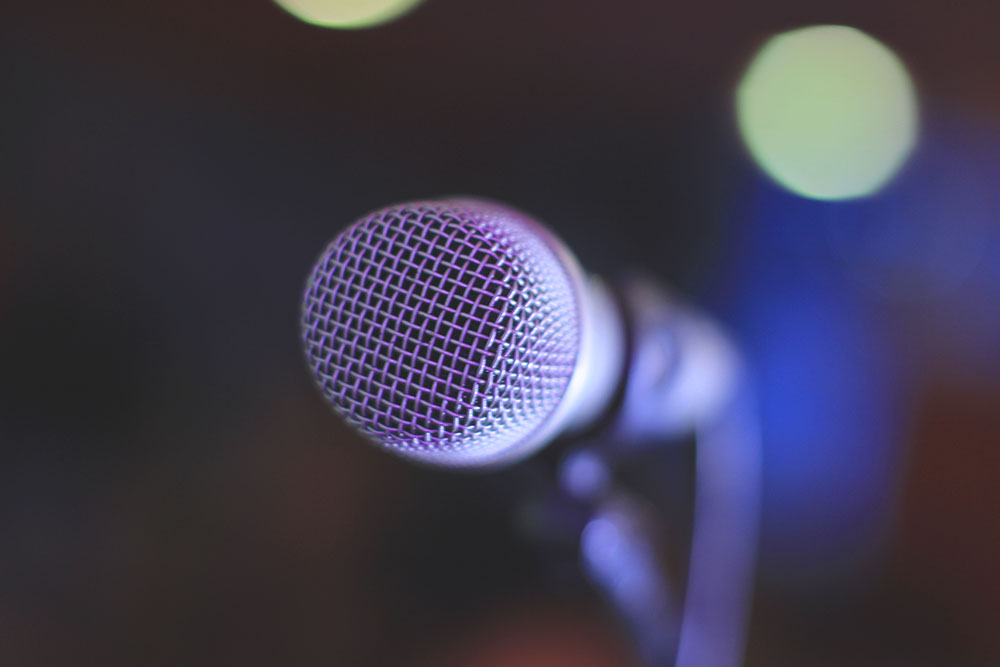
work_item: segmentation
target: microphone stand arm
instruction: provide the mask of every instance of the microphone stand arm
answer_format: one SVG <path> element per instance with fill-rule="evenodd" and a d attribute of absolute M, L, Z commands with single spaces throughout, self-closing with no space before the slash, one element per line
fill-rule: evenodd
<path fill-rule="evenodd" d="M 630 344 L 625 384 L 615 416 L 596 443 L 567 457 L 559 474 L 565 483 L 573 478 L 572 466 L 590 465 L 606 471 L 608 484 L 567 490 L 592 504 L 595 511 L 580 538 L 581 557 L 585 572 L 629 624 L 641 653 L 650 666 L 705 667 L 735 667 L 742 663 L 755 569 L 760 501 L 760 445 L 756 409 L 746 371 L 738 353 L 715 325 L 674 301 L 653 283 L 642 279 L 626 281 L 620 292 Z M 633 457 L 649 447 L 663 446 L 693 433 L 695 437 L 695 488 L 693 533 L 683 605 L 676 604 L 664 567 L 657 560 L 655 544 L 664 538 L 655 518 L 635 497 L 611 485 L 610 476 L 616 462 Z"/>

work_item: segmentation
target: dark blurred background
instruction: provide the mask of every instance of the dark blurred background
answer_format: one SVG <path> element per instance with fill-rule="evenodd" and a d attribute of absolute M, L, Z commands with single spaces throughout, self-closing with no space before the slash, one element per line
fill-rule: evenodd
<path fill-rule="evenodd" d="M 298 309 L 305 274 L 325 242 L 351 220 L 384 204 L 459 192 L 508 201 L 548 222 L 595 272 L 642 266 L 724 321 L 747 352 L 761 397 L 765 450 L 763 540 L 748 665 L 1000 665 L 1000 485 L 1000 88 L 999 5 L 932 2 L 618 2 L 430 0 L 395 22 L 367 30 L 328 30 L 301 22 L 268 0 L 13 1 L 0 14 L 0 665 L 393 665 L 477 667 L 632 664 L 624 633 L 575 570 L 571 552 L 552 554 L 522 537 L 515 508 L 485 478 L 416 469 L 366 445 L 335 418 L 312 386 L 298 346 Z M 817 22 L 853 25 L 892 47 L 914 77 L 920 102 L 921 140 L 897 179 L 873 197 L 842 203 L 798 198 L 761 174 L 740 142 L 733 117 L 733 91 L 754 52 L 774 33 Z"/>

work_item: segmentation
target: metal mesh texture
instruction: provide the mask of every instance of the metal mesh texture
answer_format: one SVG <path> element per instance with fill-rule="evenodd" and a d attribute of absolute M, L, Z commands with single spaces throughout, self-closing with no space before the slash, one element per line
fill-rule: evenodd
<path fill-rule="evenodd" d="M 443 464 L 497 455 L 520 444 L 552 414 L 566 390 L 576 362 L 580 338 L 579 312 L 570 275 L 532 222 L 519 213 L 488 202 L 455 200 L 405 204 L 380 210 L 354 223 L 328 245 L 314 268 L 305 293 L 302 326 L 308 362 L 324 395 L 349 422 L 383 446 L 410 457 Z"/>

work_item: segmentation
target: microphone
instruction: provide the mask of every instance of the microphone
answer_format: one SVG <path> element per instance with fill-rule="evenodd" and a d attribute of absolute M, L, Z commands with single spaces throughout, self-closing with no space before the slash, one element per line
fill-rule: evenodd
<path fill-rule="evenodd" d="M 584 533 L 581 557 L 590 576 L 632 624 L 639 644 L 652 662 L 697 667 L 733 666 L 741 654 L 756 542 L 759 454 L 752 408 L 747 401 L 739 357 L 724 334 L 707 319 L 676 302 L 649 280 L 624 280 L 613 293 L 598 277 L 587 276 L 564 244 L 538 222 L 514 208 L 477 198 L 447 198 L 394 205 L 360 218 L 335 237 L 321 253 L 307 281 L 302 308 L 302 334 L 307 361 L 321 392 L 343 418 L 383 449 L 423 465 L 478 469 L 505 466 L 526 458 L 557 437 L 602 425 L 600 446 L 584 450 L 600 467 L 687 432 L 697 435 L 695 519 L 683 615 L 674 640 L 661 621 L 670 601 L 656 599 L 636 607 L 635 596 L 622 586 L 626 573 L 663 591 L 653 567 L 644 565 L 655 539 L 620 503 L 630 494 L 598 485 L 567 485 L 568 492 L 593 508 L 597 528 Z"/>
<path fill-rule="evenodd" d="M 345 419 L 384 449 L 422 463 L 455 467 L 479 467 L 509 464 L 524 458 L 568 428 L 586 425 L 610 403 L 623 371 L 624 353 L 623 326 L 607 291 L 598 280 L 588 280 L 564 245 L 543 227 L 516 210 L 481 200 L 452 199 L 403 204 L 379 210 L 355 222 L 328 244 L 310 275 L 304 301 L 302 330 L 308 361 L 323 394 Z"/>
<path fill-rule="evenodd" d="M 588 278 L 567 248 L 543 226 L 517 210 L 493 202 L 466 198 L 408 203 L 384 208 L 356 221 L 330 242 L 312 270 L 304 297 L 302 329 L 307 359 L 322 393 L 336 410 L 362 433 L 388 451 L 425 464 L 468 468 L 506 465 L 523 459 L 557 436 L 591 426 L 608 408 L 625 374 L 625 327 L 622 313 L 599 278 Z M 731 354 L 710 327 L 698 325 L 697 355 L 677 355 L 677 326 L 670 336 L 649 339 L 655 349 L 644 353 L 644 364 L 632 373 L 647 378 L 642 404 L 632 402 L 626 432 L 662 438 L 690 425 L 693 413 L 707 410 L 727 383 L 724 369 Z M 649 393 L 663 394 L 663 377 L 679 358 L 696 371 L 671 375 L 670 385 L 684 388 L 680 395 L 650 401 Z M 658 298 L 639 288 L 635 298 L 644 301 Z M 676 406 L 694 401 L 679 417 Z"/>

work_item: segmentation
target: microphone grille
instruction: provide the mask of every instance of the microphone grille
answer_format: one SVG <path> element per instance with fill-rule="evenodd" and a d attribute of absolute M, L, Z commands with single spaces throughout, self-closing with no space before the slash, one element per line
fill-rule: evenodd
<path fill-rule="evenodd" d="M 574 281 L 546 232 L 522 213 L 477 199 L 408 203 L 379 210 L 349 226 L 327 246 L 314 268 L 305 293 L 302 325 L 307 358 L 323 394 L 349 422 L 386 448 L 411 458 L 444 465 L 473 465 L 504 460 L 552 415 L 567 389 L 579 352 L 580 322 Z"/>

